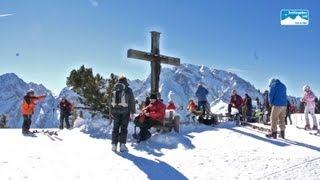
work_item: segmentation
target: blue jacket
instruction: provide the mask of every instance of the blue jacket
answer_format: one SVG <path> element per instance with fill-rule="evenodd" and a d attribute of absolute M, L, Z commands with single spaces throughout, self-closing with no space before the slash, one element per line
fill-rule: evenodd
<path fill-rule="evenodd" d="M 208 94 L 209 93 L 208 90 L 201 85 L 200 84 L 196 92 L 196 95 L 198 99 L 198 101 L 207 101 L 207 98 L 206 97 Z"/>
<path fill-rule="evenodd" d="M 275 80 L 271 82 L 270 87 L 270 91 L 269 96 L 270 104 L 273 106 L 287 106 L 287 99 L 286 86 L 277 79 L 275 79 Z"/>

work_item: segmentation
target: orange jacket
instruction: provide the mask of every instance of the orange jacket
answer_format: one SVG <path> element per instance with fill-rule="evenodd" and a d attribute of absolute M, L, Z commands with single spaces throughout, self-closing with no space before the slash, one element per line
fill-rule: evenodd
<path fill-rule="evenodd" d="M 191 112 L 195 110 L 196 110 L 196 103 L 195 105 L 194 101 L 190 101 L 190 102 L 187 108 L 188 111 Z"/>
<path fill-rule="evenodd" d="M 32 115 L 34 113 L 35 103 L 36 102 L 41 100 L 45 98 L 47 96 L 31 97 L 27 95 L 25 95 L 23 99 L 21 110 L 22 115 Z"/>

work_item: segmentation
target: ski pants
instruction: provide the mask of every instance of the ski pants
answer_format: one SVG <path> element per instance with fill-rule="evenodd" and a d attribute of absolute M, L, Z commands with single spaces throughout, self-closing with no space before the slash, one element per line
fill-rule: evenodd
<path fill-rule="evenodd" d="M 304 115 L 305 113 L 306 124 L 309 124 L 310 123 L 309 120 L 308 114 L 310 113 L 313 120 L 313 125 L 316 125 L 317 127 L 317 120 L 315 114 L 315 108 L 310 107 L 306 106 L 305 105 Z"/>
<path fill-rule="evenodd" d="M 159 125 L 163 125 L 163 124 L 157 121 L 150 118 L 151 117 L 147 117 L 146 116 L 145 121 L 140 127 L 140 130 L 139 135 L 141 140 L 145 140 L 151 137 L 151 134 L 148 129 L 149 129 L 153 126 Z"/>
<path fill-rule="evenodd" d="M 23 115 L 23 121 L 24 119 L 22 126 L 22 130 L 25 131 L 29 131 L 30 127 L 32 120 L 31 122 L 32 115 Z"/>
<path fill-rule="evenodd" d="M 63 129 L 64 127 L 64 119 L 66 124 L 66 125 L 68 129 L 70 128 L 69 117 L 69 113 L 61 113 L 60 118 L 60 129 Z"/>
<path fill-rule="evenodd" d="M 113 123 L 112 140 L 112 144 L 117 144 L 119 141 L 121 144 L 125 144 L 127 141 L 128 125 L 130 117 L 130 114 L 128 110 L 127 112 L 123 113 L 114 113 L 113 116 Z"/>
<path fill-rule="evenodd" d="M 198 109 L 201 110 L 202 110 L 203 114 L 201 115 L 205 115 L 207 111 L 207 114 L 210 114 L 210 105 L 208 105 L 207 101 L 199 101 L 198 104 Z"/>
<path fill-rule="evenodd" d="M 279 123 L 279 127 L 281 131 L 284 131 L 285 129 L 285 125 L 286 109 L 288 107 L 284 106 L 272 106 L 270 119 L 271 121 L 271 128 L 272 132 L 277 132 L 277 126 Z"/>

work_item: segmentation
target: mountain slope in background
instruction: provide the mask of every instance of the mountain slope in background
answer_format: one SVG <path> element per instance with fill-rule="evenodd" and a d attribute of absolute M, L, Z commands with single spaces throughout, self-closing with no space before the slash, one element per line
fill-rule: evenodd
<path fill-rule="evenodd" d="M 33 83 L 26 83 L 16 75 L 13 73 L 8 73 L 0 76 L 1 87 L 0 85 L 0 114 L 7 114 L 8 124 L 6 124 L 10 127 L 21 127 L 23 120 L 21 113 L 21 106 L 23 97 L 27 90 L 31 88 L 35 90 L 35 96 L 42 95 L 48 95 L 44 100 L 38 102 L 32 119 L 33 123 L 32 123 L 31 127 L 37 127 L 41 128 L 48 127 L 58 127 L 58 121 L 56 116 L 54 110 L 57 105 L 55 98 L 52 94 L 50 90 L 46 89 L 41 83 L 40 85 Z"/>
<path fill-rule="evenodd" d="M 190 98 L 196 100 L 195 93 L 197 89 L 198 83 L 203 85 L 209 90 L 208 100 L 213 107 L 216 104 L 221 101 L 224 102 L 228 102 L 231 95 L 231 90 L 236 89 L 239 95 L 244 96 L 247 92 L 254 100 L 257 96 L 262 102 L 262 97 L 258 90 L 251 84 L 233 73 L 213 68 L 209 68 L 203 65 L 199 66 L 188 64 L 182 64 L 179 68 L 175 67 L 169 68 L 162 68 L 160 79 L 160 92 L 163 100 L 166 104 L 170 100 L 174 101 L 176 105 L 186 107 Z M 133 81 L 134 93 L 137 99 L 143 100 L 150 90 L 150 83 L 151 79 L 150 75 L 146 80 L 137 82 L 138 81 Z"/>
<path fill-rule="evenodd" d="M 177 108 L 183 111 L 187 108 L 188 100 L 191 98 L 197 101 L 195 94 L 198 84 L 201 84 L 208 89 L 209 93 L 208 98 L 213 113 L 222 113 L 226 112 L 228 102 L 233 89 L 237 90 L 238 94 L 244 97 L 245 93 L 250 95 L 255 105 L 255 98 L 258 98 L 262 103 L 263 101 L 262 94 L 251 84 L 233 73 L 208 67 L 202 65 L 182 64 L 180 67 L 162 68 L 160 79 L 160 91 L 162 98 L 167 105 L 168 100 L 173 100 Z M 75 107 L 83 107 L 81 101 L 82 97 L 75 93 L 69 88 L 64 88 L 58 97 L 53 97 L 50 90 L 46 89 L 42 84 L 28 83 L 25 82 L 13 73 L 10 73 L 0 76 L 0 81 L 2 84 L 0 88 L 0 114 L 7 113 L 10 127 L 21 127 L 22 121 L 22 117 L 20 112 L 20 108 L 23 96 L 28 89 L 33 88 L 37 95 L 48 94 L 46 98 L 38 103 L 33 118 L 32 126 L 40 128 L 49 127 L 58 127 L 59 123 L 59 112 L 57 108 L 57 103 L 61 96 L 65 96 L 73 103 Z M 138 101 L 143 101 L 150 91 L 150 76 L 144 80 L 137 80 L 129 81 L 130 86 L 133 90 L 135 96 Z"/>

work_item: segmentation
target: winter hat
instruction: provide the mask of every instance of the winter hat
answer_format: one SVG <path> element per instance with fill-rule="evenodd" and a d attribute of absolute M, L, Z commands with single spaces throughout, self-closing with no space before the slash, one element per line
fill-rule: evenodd
<path fill-rule="evenodd" d="M 129 85 L 127 81 L 127 78 L 124 76 L 120 76 L 118 79 L 119 84 L 120 83 L 124 83 L 125 85 Z"/>
<path fill-rule="evenodd" d="M 269 81 L 269 86 L 271 86 L 271 84 L 277 79 L 273 78 L 270 78 Z"/>
<path fill-rule="evenodd" d="M 268 90 L 264 90 L 263 94 L 268 94 Z"/>
<path fill-rule="evenodd" d="M 151 94 L 150 97 L 150 99 L 157 99 L 157 95 L 155 94 Z"/>
<path fill-rule="evenodd" d="M 34 94 L 34 90 L 33 89 L 29 89 L 27 92 L 27 94 Z"/>
<path fill-rule="evenodd" d="M 311 88 L 307 85 L 304 85 L 303 87 L 303 91 L 309 91 L 310 89 Z"/>

